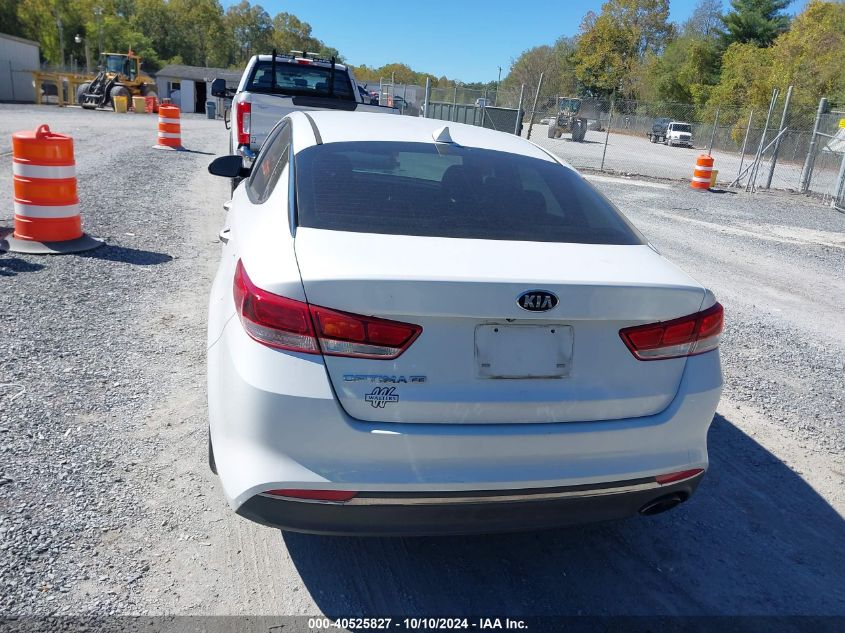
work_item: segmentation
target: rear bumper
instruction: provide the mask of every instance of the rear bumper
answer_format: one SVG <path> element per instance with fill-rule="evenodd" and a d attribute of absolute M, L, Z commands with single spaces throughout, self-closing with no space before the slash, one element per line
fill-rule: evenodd
<path fill-rule="evenodd" d="M 701 481 L 703 473 L 687 480 L 662 486 L 650 480 L 616 482 L 598 486 L 577 486 L 525 491 L 498 491 L 491 493 L 460 493 L 449 496 L 441 493 L 392 495 L 373 493 L 360 495 L 348 503 L 313 502 L 257 495 L 248 500 L 238 508 L 237 513 L 247 519 L 284 530 L 316 534 L 372 536 L 421 536 L 490 533 L 554 528 L 562 526 L 626 518 L 636 514 L 645 506 L 659 499 L 676 495 L 682 502 L 690 497 Z"/>
<path fill-rule="evenodd" d="M 394 504 L 387 510 L 349 506 L 301 509 L 305 502 L 262 501 L 256 496 L 270 489 L 299 489 L 352 490 L 360 493 L 422 495 L 584 487 L 591 489 L 621 482 L 653 481 L 654 475 L 707 467 L 707 431 L 718 403 L 722 382 L 718 351 L 689 358 L 675 398 L 665 410 L 653 416 L 600 421 L 534 424 L 420 424 L 368 423 L 351 418 L 341 409 L 320 357 L 279 353 L 249 339 L 236 320 L 230 320 L 222 335 L 209 349 L 209 416 L 216 463 L 224 492 L 233 510 L 258 521 L 295 530 L 311 530 L 322 518 L 355 523 L 359 511 L 370 522 L 375 512 L 387 518 L 405 512 Z M 566 524 L 559 507 L 576 504 L 578 521 L 592 520 L 586 506 L 602 508 L 611 500 L 574 501 L 561 499 L 538 508 L 537 526 Z M 646 500 L 636 494 L 608 517 L 598 511 L 597 519 L 634 514 Z M 491 500 L 491 513 L 534 510 L 528 499 L 517 506 Z M 450 503 L 444 511 L 460 519 L 451 530 L 461 532 L 461 521 L 480 509 L 456 508 Z M 507 516 L 488 525 L 493 531 L 526 528 L 523 516 L 513 527 Z M 438 515 L 438 509 L 407 510 L 417 523 L 423 520 L 415 514 Z"/>

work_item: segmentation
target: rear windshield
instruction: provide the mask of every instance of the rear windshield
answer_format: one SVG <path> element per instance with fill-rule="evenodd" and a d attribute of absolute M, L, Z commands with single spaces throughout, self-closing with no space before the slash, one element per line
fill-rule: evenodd
<path fill-rule="evenodd" d="M 329 89 L 332 72 L 330 68 L 309 64 L 300 64 L 277 61 L 275 73 L 276 80 L 273 84 L 272 61 L 257 61 L 246 87 L 246 91 L 274 93 L 302 96 L 332 96 L 345 99 L 355 100 L 352 86 L 347 73 L 345 69 L 336 68 L 334 72 L 334 90 L 331 94 Z"/>
<path fill-rule="evenodd" d="M 344 231 L 419 236 L 526 241 L 632 245 L 645 243 L 640 235 L 609 202 L 575 172 L 551 161 L 483 149 L 429 143 L 347 142 L 312 146 L 296 154 L 297 213 L 299 226 Z"/>

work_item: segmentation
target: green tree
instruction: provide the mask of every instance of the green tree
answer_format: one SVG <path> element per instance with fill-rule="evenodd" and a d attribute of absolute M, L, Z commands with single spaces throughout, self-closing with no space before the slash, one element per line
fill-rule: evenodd
<path fill-rule="evenodd" d="M 747 105 L 756 109 L 767 107 L 771 97 L 770 71 L 772 56 L 771 49 L 759 47 L 749 43 L 732 43 L 723 54 L 720 82 L 713 88 L 707 105 L 714 110 L 716 106 L 733 105 Z"/>
<path fill-rule="evenodd" d="M 770 46 L 777 37 L 789 28 L 789 17 L 783 13 L 792 0 L 732 0 L 731 5 L 732 9 L 722 18 L 725 27 L 724 44 L 739 43 L 748 43 L 763 47 Z"/>
<path fill-rule="evenodd" d="M 771 50 L 770 84 L 783 88 L 794 84 L 793 103 L 797 108 L 804 106 L 812 111 L 822 96 L 828 97 L 831 101 L 839 105 L 845 105 L 845 3 L 811 0 L 803 12 L 795 18 L 789 31 L 778 37 Z"/>
<path fill-rule="evenodd" d="M 253 55 L 271 50 L 274 36 L 273 22 L 267 12 L 259 5 L 251 5 L 248 0 L 242 0 L 239 4 L 229 7 L 225 14 L 224 23 L 234 40 L 237 57 L 236 61 L 245 62 Z"/>
<path fill-rule="evenodd" d="M 4 33 L 18 36 L 22 36 L 23 32 L 23 26 L 18 16 L 18 10 L 19 0 L 0 0 L 0 33 Z"/>
<path fill-rule="evenodd" d="M 545 45 L 532 48 L 525 51 L 517 58 L 512 61 L 510 69 L 503 83 L 504 88 L 518 89 L 520 85 L 525 84 L 527 88 L 532 89 L 536 86 L 540 73 L 544 73 L 544 82 L 543 95 L 575 95 L 578 91 L 578 81 L 576 75 L 574 56 L 575 52 L 575 42 L 571 38 L 561 37 L 551 46 Z"/>
<path fill-rule="evenodd" d="M 574 57 L 577 77 L 588 91 L 606 95 L 619 90 L 623 96 L 630 97 L 635 96 L 637 68 L 647 59 L 649 54 L 660 54 L 673 34 L 673 29 L 668 20 L 669 7 L 668 0 L 606 0 L 598 17 L 590 12 L 584 18 Z"/>
<path fill-rule="evenodd" d="M 688 36 L 696 36 L 704 38 L 710 38 L 720 35 L 720 28 L 723 23 L 723 9 L 721 0 L 699 0 L 690 17 L 684 24 L 682 28 L 683 35 Z"/>

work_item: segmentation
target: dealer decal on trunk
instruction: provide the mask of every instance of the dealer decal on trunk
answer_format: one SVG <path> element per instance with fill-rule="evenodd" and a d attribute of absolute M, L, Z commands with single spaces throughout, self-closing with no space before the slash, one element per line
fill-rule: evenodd
<path fill-rule="evenodd" d="M 396 387 L 375 387 L 370 393 L 365 396 L 365 401 L 369 402 L 374 408 L 384 408 L 387 403 L 394 403 L 399 401 L 399 396 L 394 393 Z"/>

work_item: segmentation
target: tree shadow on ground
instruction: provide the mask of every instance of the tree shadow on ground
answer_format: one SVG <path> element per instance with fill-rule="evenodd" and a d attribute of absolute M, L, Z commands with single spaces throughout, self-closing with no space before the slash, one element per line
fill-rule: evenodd
<path fill-rule="evenodd" d="M 794 471 L 718 414 L 709 433 L 711 468 L 692 500 L 665 514 L 610 523 L 523 534 L 427 538 L 344 538 L 281 533 L 289 554 L 318 607 L 329 616 L 386 614 L 428 616 L 655 615 L 791 615 L 845 614 L 845 520 Z"/>

